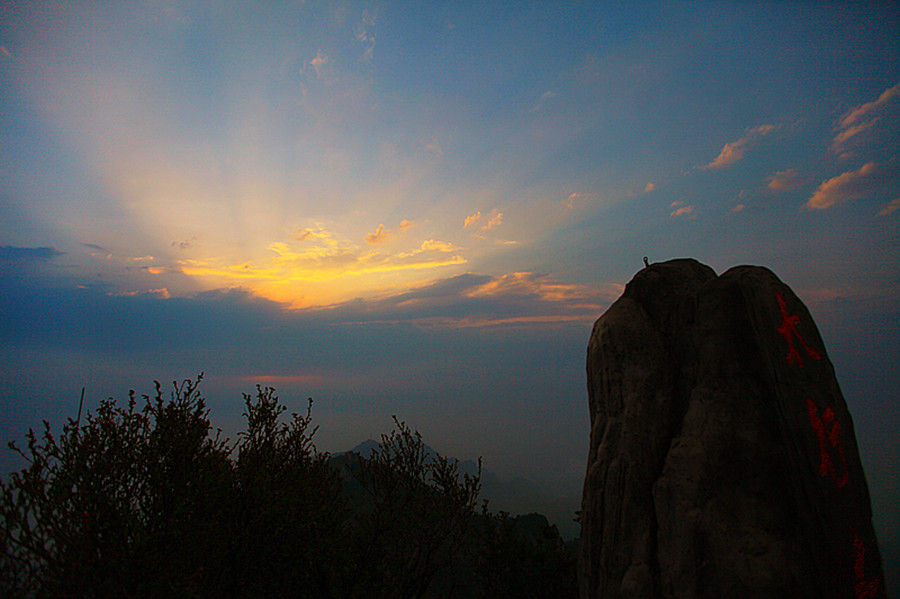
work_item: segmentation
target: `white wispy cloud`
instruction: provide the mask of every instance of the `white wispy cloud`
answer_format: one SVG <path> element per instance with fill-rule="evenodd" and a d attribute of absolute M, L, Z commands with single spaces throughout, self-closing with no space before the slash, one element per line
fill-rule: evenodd
<path fill-rule="evenodd" d="M 365 48 L 362 59 L 366 62 L 371 62 L 374 58 L 375 47 L 376 39 L 374 31 L 377 20 L 377 11 L 371 12 L 364 10 L 360 21 L 355 30 L 355 36 L 358 42 L 365 44 Z"/>
<path fill-rule="evenodd" d="M 703 167 L 704 170 L 709 170 L 716 169 L 731 165 L 742 159 L 750 146 L 760 138 L 769 134 L 775 130 L 778 126 L 770 124 L 763 124 L 748 129 L 743 136 L 736 140 L 725 144 L 717 157 L 711 162 Z"/>
<path fill-rule="evenodd" d="M 530 110 L 532 112 L 537 112 L 541 110 L 546 103 L 557 95 L 557 94 L 549 90 L 544 92 L 538 100 L 532 107 Z"/>

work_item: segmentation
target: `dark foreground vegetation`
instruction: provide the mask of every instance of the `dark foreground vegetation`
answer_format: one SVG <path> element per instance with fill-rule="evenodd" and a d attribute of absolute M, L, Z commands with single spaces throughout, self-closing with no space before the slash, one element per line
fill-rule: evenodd
<path fill-rule="evenodd" d="M 575 554 L 564 545 L 556 529 L 539 516 L 513 518 L 477 505 L 481 475 L 459 474 L 456 461 L 427 451 L 419 434 L 400 421 L 370 456 L 347 454 L 333 457 L 315 450 L 310 410 L 287 417 L 272 388 L 257 388 L 256 398 L 245 395 L 246 429 L 233 444 L 213 431 L 198 380 L 177 384 L 167 401 L 157 383 L 155 396 L 137 400 L 132 392 L 125 407 L 110 399 L 80 421 L 70 420 L 56 437 L 46 423 L 40 436 L 29 430 L 24 447 L 9 443 L 29 464 L 0 482 L 0 597 L 322 597 L 326 598 L 483 597 L 575 597 Z"/>

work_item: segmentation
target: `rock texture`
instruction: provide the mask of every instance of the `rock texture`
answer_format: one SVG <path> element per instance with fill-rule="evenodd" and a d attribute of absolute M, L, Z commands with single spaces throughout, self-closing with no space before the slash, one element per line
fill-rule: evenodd
<path fill-rule="evenodd" d="M 815 323 L 796 295 L 767 268 L 736 266 L 720 276 L 695 260 L 682 259 L 652 265 L 638 272 L 623 294 L 595 324 L 588 349 L 587 368 L 592 430 L 582 509 L 580 590 L 582 598 L 872 598 L 885 597 L 880 557 L 871 522 L 869 494 L 859 457 L 852 422 Z"/>

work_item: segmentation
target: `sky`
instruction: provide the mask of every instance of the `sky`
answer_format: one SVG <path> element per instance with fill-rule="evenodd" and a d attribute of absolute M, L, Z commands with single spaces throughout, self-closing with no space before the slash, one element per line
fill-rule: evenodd
<path fill-rule="evenodd" d="M 0 435 L 19 439 L 44 418 L 57 426 L 76 413 L 82 386 L 86 407 L 202 373 L 213 422 L 232 435 L 241 428 L 242 393 L 273 385 L 291 410 L 302 411 L 311 396 L 320 449 L 339 452 L 391 429 L 394 413 L 421 431 L 430 446 L 466 460 L 482 455 L 487 470 L 540 481 L 563 496 L 580 493 L 590 431 L 583 362 L 592 325 L 648 259 L 693 257 L 721 272 L 741 263 L 767 266 L 798 293 L 817 321 L 853 416 L 882 543 L 900 544 L 898 465 L 900 318 L 900 11 L 890 3 L 790 2 L 190 2 L 145 0 L 133 2 L 8 2 L 0 10 Z"/>

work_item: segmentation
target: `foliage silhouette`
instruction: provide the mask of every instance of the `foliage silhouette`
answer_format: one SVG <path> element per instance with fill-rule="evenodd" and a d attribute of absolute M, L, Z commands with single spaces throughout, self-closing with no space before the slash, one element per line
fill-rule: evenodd
<path fill-rule="evenodd" d="M 477 564 L 477 574 L 479 582 L 479 596 L 485 599 L 554 599 L 578 596 L 577 583 L 577 562 L 576 551 L 564 543 L 556 527 L 549 524 L 543 515 L 533 514 L 511 517 L 506 513 L 490 514 L 484 509 L 484 536 Z"/>
<path fill-rule="evenodd" d="M 68 421 L 57 439 L 46 422 L 41 437 L 29 429 L 25 451 L 11 442 L 9 446 L 25 458 L 29 466 L 2 483 L 0 494 L 3 544 L 1 589 L 5 596 L 137 596 L 217 594 L 221 581 L 209 576 L 228 551 L 227 532 L 218 525 L 228 519 L 231 468 L 227 444 L 217 436 L 211 437 L 205 402 L 197 391 L 198 380 L 175 385 L 171 400 L 164 402 L 158 383 L 154 400 L 145 396 L 145 406 L 138 412 L 133 391 L 125 408 L 118 407 L 112 399 L 101 402 L 96 414 L 89 414 L 85 422 Z"/>
<path fill-rule="evenodd" d="M 332 457 L 315 449 L 310 399 L 305 414 L 286 417 L 274 389 L 257 387 L 256 397 L 244 394 L 246 429 L 232 446 L 211 428 L 205 401 L 197 389 L 203 376 L 174 385 L 168 401 L 157 382 L 155 397 L 144 396 L 141 406 L 132 391 L 124 408 L 110 398 L 79 422 L 69 419 L 57 437 L 46 422 L 40 436 L 29 430 L 24 448 L 9 443 L 28 463 L 0 483 L 0 595 L 7 597 L 410 597 L 473 597 L 529 585 L 535 590 L 554 588 L 526 576 L 566 578 L 570 563 L 557 559 L 558 536 L 546 542 L 514 531 L 505 515 L 475 514 L 480 485 L 480 460 L 478 475 L 459 474 L 456 462 L 427 449 L 420 435 L 395 417 L 395 428 L 369 457 L 350 454 Z"/>
<path fill-rule="evenodd" d="M 382 442 L 369 457 L 358 457 L 359 465 L 350 471 L 363 495 L 356 498 L 357 509 L 348 522 L 349 558 L 341 578 L 344 597 L 424 597 L 436 579 L 448 594 L 452 591 L 456 570 L 462 566 L 463 547 L 470 538 L 480 486 L 480 460 L 478 475 L 459 474 L 457 463 L 441 455 L 427 452 L 420 434 L 395 417 L 395 430 L 382 437 Z"/>

